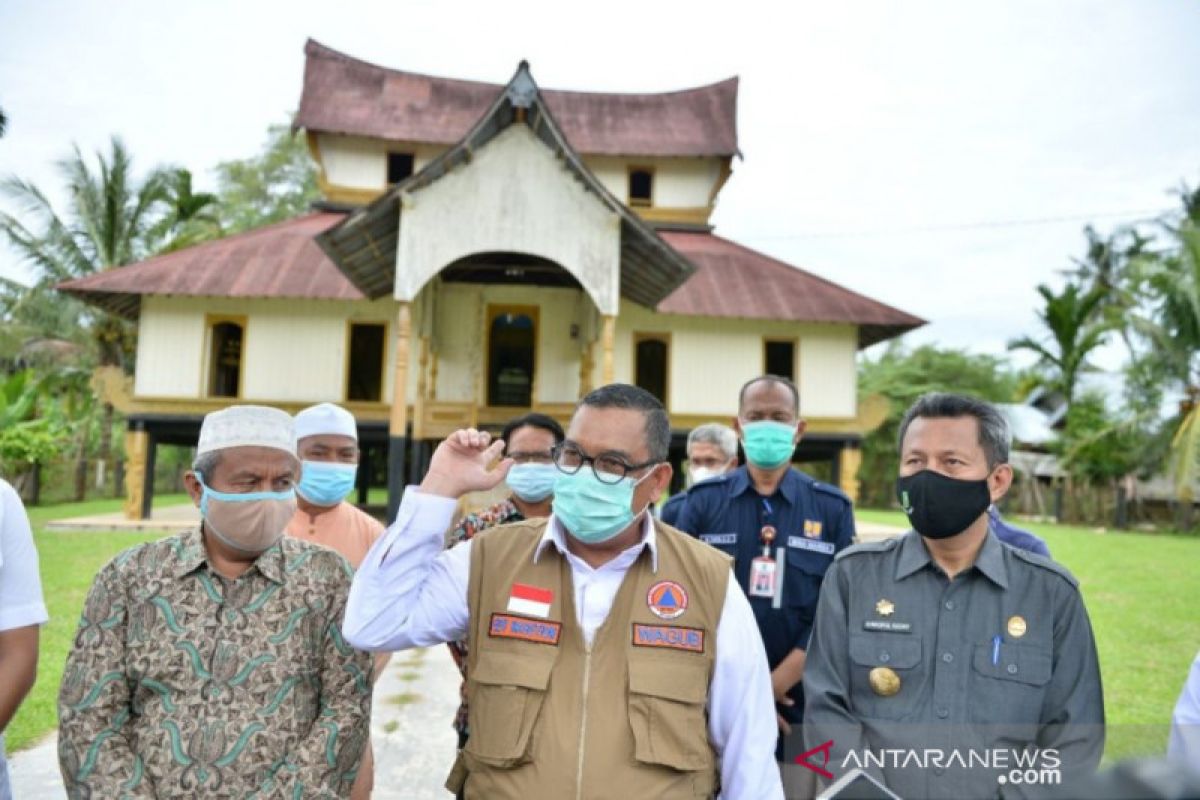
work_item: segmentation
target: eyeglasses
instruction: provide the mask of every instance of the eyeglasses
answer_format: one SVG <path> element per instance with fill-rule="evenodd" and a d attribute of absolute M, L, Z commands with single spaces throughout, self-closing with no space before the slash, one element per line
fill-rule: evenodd
<path fill-rule="evenodd" d="M 532 463 L 541 464 L 551 464 L 554 460 L 554 455 L 552 451 L 514 451 L 507 454 L 516 464 L 528 464 Z"/>
<path fill-rule="evenodd" d="M 576 474 L 584 464 L 589 464 L 596 479 L 602 483 L 611 485 L 618 483 L 631 473 L 658 464 L 660 460 L 654 459 L 638 464 L 630 464 L 613 455 L 587 456 L 577 447 L 571 444 L 560 444 L 553 449 L 552 453 L 556 467 L 565 474 Z"/>

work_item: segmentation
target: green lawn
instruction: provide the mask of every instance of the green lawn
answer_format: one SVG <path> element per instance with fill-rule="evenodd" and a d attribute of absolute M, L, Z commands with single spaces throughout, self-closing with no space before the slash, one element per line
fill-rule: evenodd
<path fill-rule="evenodd" d="M 1095 630 L 1103 672 L 1109 733 L 1108 758 L 1164 752 L 1170 713 L 1200 642 L 1200 615 L 1195 612 L 1194 588 L 1200 585 L 1200 537 L 1165 534 L 1103 532 L 1077 527 L 1032 523 L 1026 526 L 1046 539 L 1055 557 L 1079 578 Z M 86 592 L 96 571 L 121 549 L 142 541 L 161 537 L 162 533 L 48 533 L 40 530 L 49 519 L 119 510 L 121 501 L 97 501 L 84 504 L 30 509 L 41 559 L 43 586 L 52 621 L 43 629 L 38 683 L 6 732 L 10 752 L 31 745 L 54 727 L 56 690 Z M 862 510 L 857 513 L 861 519 L 904 527 L 906 521 L 900 512 Z M 156 506 L 182 502 L 182 495 L 156 497 Z"/>
<path fill-rule="evenodd" d="M 1101 662 L 1109 738 L 1106 758 L 1164 753 L 1172 710 L 1200 644 L 1200 618 L 1195 591 L 1200 585 L 1200 538 L 1194 535 L 1137 533 L 1015 521 L 1045 539 L 1055 559 L 1067 567 L 1079 581 L 1092 623 Z M 902 512 L 857 510 L 857 516 L 865 521 L 908 527 Z"/>

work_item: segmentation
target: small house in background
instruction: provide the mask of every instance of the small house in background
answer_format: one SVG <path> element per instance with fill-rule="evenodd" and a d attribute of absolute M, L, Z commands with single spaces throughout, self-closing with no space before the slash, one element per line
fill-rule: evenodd
<path fill-rule="evenodd" d="M 648 95 L 541 90 L 524 62 L 505 86 L 432 77 L 371 65 L 310 41 L 296 128 L 306 135 L 325 200 L 305 216 L 64 284 L 60 289 L 139 323 L 136 369 L 131 385 L 109 376 L 109 398 L 128 419 L 128 514 L 148 515 L 156 444 L 193 444 L 203 414 L 231 403 L 264 403 L 293 411 L 320 400 L 341 403 L 356 414 L 367 461 L 386 468 L 392 511 L 405 484 L 420 478 L 434 443 L 459 426 L 496 427 L 532 409 L 566 421 L 581 394 L 612 380 L 636 383 L 664 401 L 673 423 L 672 460 L 679 465 L 687 432 L 700 422 L 731 419 L 742 382 L 764 372 L 790 377 L 799 385 L 808 429 L 796 459 L 829 462 L 832 479 L 854 496 L 861 436 L 883 420 L 884 407 L 857 403 L 856 354 L 860 349 L 917 327 L 924 321 L 715 234 L 709 219 L 739 151 L 736 130 L 737 78 L 689 90 Z"/>

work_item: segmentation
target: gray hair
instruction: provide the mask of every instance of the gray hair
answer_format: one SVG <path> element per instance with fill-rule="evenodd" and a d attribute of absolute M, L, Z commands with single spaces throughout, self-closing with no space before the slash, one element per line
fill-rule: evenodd
<path fill-rule="evenodd" d="M 579 403 L 579 407 L 587 406 L 597 408 L 620 408 L 641 411 L 645 418 L 644 434 L 648 451 L 651 459 L 657 462 L 667 461 L 671 435 L 669 418 L 661 402 L 649 392 L 636 386 L 620 383 L 613 383 L 591 390 Z"/>
<path fill-rule="evenodd" d="M 734 458 L 737 454 L 737 436 L 733 429 L 720 423 L 708 423 L 695 427 L 687 437 L 687 450 L 690 454 L 691 448 L 694 443 L 709 443 L 717 446 L 728 459 Z"/>
<path fill-rule="evenodd" d="M 898 439 L 898 447 L 902 452 L 904 439 L 911 422 L 917 418 L 955 418 L 971 416 L 977 419 L 979 442 L 985 454 L 989 469 L 1008 462 L 1012 436 L 1008 422 L 993 404 L 975 397 L 950 393 L 933 392 L 922 395 L 906 412 L 900 424 Z"/>
<path fill-rule="evenodd" d="M 211 485 L 212 477 L 221 459 L 221 450 L 210 450 L 195 457 L 192 464 L 192 471 L 201 474 L 207 484 Z"/>

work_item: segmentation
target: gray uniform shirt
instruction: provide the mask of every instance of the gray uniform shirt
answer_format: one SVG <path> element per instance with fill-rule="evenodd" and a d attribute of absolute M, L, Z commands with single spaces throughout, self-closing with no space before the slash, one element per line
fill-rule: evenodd
<path fill-rule="evenodd" d="M 1095 771 L 1104 745 L 1104 709 L 1097 654 L 1089 620 L 1074 578 L 1058 563 L 1004 545 L 990 531 L 974 565 L 950 580 L 930 556 L 920 535 L 912 531 L 898 539 L 855 546 L 840 553 L 827 572 L 819 601 L 804 676 L 806 746 L 811 749 L 834 742 L 806 759 L 819 767 L 829 754 L 825 770 L 836 778 L 858 766 L 875 775 L 903 798 L 1021 797 L 1052 789 L 1055 782 L 1069 783 L 1076 774 Z"/>

